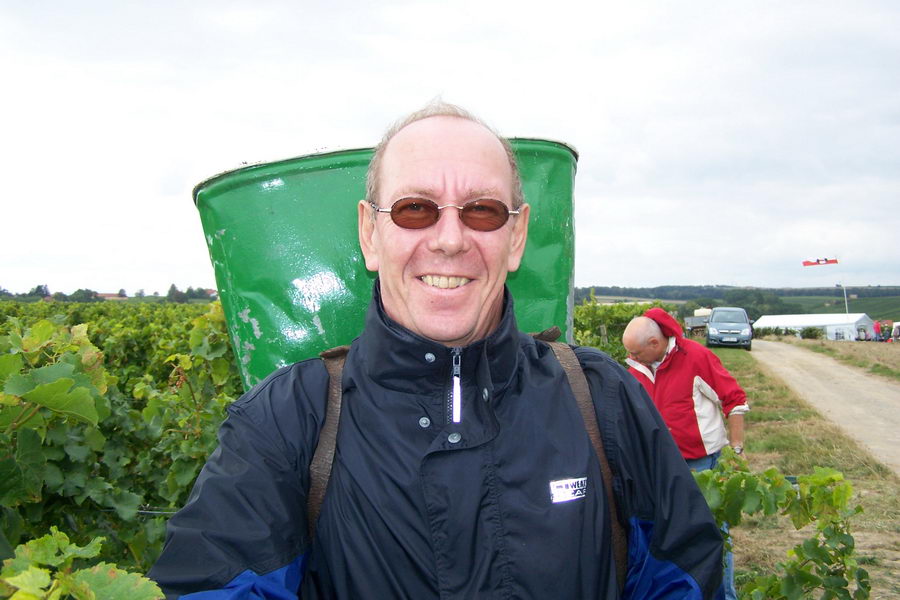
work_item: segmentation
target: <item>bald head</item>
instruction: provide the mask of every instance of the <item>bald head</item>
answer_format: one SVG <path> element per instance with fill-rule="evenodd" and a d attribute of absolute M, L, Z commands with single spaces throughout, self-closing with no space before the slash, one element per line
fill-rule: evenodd
<path fill-rule="evenodd" d="M 630 358 L 647 366 L 662 359 L 665 355 L 668 345 L 668 340 L 656 322 L 648 317 L 638 316 L 631 320 L 625 329 L 622 339 L 623 344 Z"/>
<path fill-rule="evenodd" d="M 384 157 L 391 142 L 396 135 L 409 126 L 423 120 L 438 117 L 453 117 L 474 123 L 482 127 L 493 135 L 502 148 L 508 162 L 511 175 L 512 207 L 517 210 L 524 202 L 524 198 L 521 181 L 513 148 L 508 140 L 498 134 L 495 130 L 466 110 L 456 105 L 437 100 L 395 123 L 385 134 L 380 143 L 375 147 L 373 156 L 367 173 L 366 188 L 366 200 L 378 205 Z"/>

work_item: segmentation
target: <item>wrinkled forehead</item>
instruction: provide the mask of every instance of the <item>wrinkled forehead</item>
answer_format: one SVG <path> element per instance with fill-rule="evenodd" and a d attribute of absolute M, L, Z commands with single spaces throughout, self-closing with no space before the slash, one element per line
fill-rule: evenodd
<path fill-rule="evenodd" d="M 493 133 L 482 125 L 462 118 L 439 116 L 414 122 L 397 133 L 388 144 L 380 167 L 381 193 L 391 195 L 429 190 L 438 196 L 449 193 L 465 194 L 488 190 L 504 201 L 511 202 L 512 180 L 511 167 L 504 147 Z"/>

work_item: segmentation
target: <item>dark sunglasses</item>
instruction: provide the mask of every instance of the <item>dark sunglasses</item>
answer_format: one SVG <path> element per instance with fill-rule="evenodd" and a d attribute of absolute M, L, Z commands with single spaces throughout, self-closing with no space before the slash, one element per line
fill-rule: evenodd
<path fill-rule="evenodd" d="M 372 202 L 368 202 L 376 212 L 389 213 L 393 222 L 400 227 L 408 229 L 421 229 L 429 227 L 437 223 L 444 208 L 455 208 L 459 210 L 462 222 L 468 227 L 474 230 L 487 232 L 496 230 L 506 224 L 510 215 L 518 215 L 520 210 L 511 210 L 501 201 L 494 199 L 479 199 L 470 201 L 461 206 L 452 204 L 441 206 L 430 200 L 416 197 L 408 197 L 397 200 L 390 208 L 380 208 Z"/>

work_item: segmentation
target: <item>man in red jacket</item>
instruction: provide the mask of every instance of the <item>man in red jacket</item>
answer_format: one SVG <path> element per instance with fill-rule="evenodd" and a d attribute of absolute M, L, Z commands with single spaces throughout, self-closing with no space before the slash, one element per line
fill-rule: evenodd
<path fill-rule="evenodd" d="M 642 383 L 665 421 L 683 456 L 694 469 L 711 468 L 715 463 L 721 449 L 730 442 L 736 453 L 741 454 L 743 450 L 744 427 L 743 416 L 749 409 L 745 392 L 712 352 L 701 344 L 685 338 L 676 320 L 660 308 L 653 308 L 631 321 L 623 333 L 623 344 L 628 354 L 629 371 Z M 725 426 L 725 417 L 728 424 L 728 433 Z"/>
<path fill-rule="evenodd" d="M 662 416 L 680 451 L 692 470 L 703 470 L 715 467 L 722 448 L 729 443 L 737 454 L 743 454 L 744 415 L 749 409 L 746 394 L 715 354 L 702 345 L 684 337 L 681 327 L 674 318 L 660 308 L 652 308 L 630 322 L 623 333 L 623 344 L 628 354 L 629 371 L 640 381 Z M 730 552 L 726 555 L 726 567 L 724 579 L 725 597 L 729 600 L 736 599 L 733 574 L 733 558 Z M 729 427 L 726 433 L 725 418 Z"/>

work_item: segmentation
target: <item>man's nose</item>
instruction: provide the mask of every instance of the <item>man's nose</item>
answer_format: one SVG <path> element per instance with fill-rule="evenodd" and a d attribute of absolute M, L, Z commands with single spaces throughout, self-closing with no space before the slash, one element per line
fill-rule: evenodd
<path fill-rule="evenodd" d="M 447 206 L 441 210 L 441 216 L 433 227 L 434 231 L 429 247 L 431 250 L 441 252 L 451 256 L 465 250 L 468 244 L 468 237 L 467 226 L 462 222 L 461 215 L 462 211 L 454 206 Z"/>

